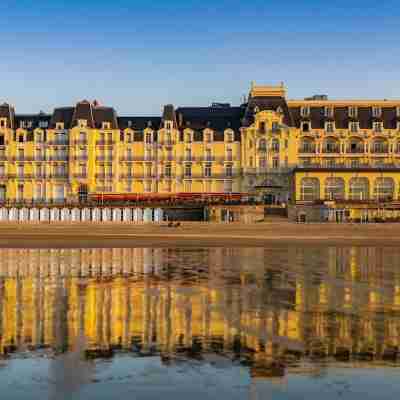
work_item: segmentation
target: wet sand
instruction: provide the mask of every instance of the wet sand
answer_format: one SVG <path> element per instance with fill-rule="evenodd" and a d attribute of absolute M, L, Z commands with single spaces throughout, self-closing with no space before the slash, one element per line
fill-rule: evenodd
<path fill-rule="evenodd" d="M 287 222 L 279 222 L 248 224 L 235 223 L 231 224 L 197 223 L 183 222 L 180 227 L 170 228 L 165 225 L 137 224 L 121 224 L 107 223 L 103 224 L 89 223 L 41 223 L 37 224 L 7 223 L 0 224 L 0 247 L 41 247 L 45 248 L 54 247 L 68 248 L 83 247 L 231 247 L 249 247 L 275 245 L 291 243 L 315 244 L 362 245 L 381 245 L 396 246 L 400 245 L 400 224 L 299 224 Z"/>

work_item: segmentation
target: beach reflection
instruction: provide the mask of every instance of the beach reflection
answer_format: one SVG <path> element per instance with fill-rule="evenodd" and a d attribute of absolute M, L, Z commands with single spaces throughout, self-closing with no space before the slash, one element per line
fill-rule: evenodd
<path fill-rule="evenodd" d="M 96 382 L 98 371 L 96 362 L 129 357 L 142 360 L 156 358 L 162 367 L 171 368 L 184 365 L 208 365 L 214 368 L 230 369 L 236 366 L 248 374 L 246 390 L 251 398 L 252 386 L 259 379 L 284 383 L 288 375 L 320 376 L 330 366 L 374 367 L 397 366 L 400 335 L 400 252 L 397 248 L 353 247 L 273 247 L 260 249 L 52 249 L 0 249 L 0 349 L 3 367 L 15 359 L 42 357 L 50 360 L 47 384 L 53 383 L 54 399 L 61 393 L 76 392 L 83 385 Z"/>

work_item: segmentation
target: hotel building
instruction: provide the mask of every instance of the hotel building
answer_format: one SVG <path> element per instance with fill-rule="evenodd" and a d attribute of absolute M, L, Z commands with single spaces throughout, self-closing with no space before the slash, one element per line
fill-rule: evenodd
<path fill-rule="evenodd" d="M 400 195 L 400 101 L 386 100 L 330 100 L 325 96 L 315 96 L 302 100 L 288 100 L 285 86 L 252 86 L 245 104 L 238 106 L 217 102 L 208 107 L 184 107 L 164 106 L 162 115 L 154 117 L 139 117 L 119 116 L 113 108 L 100 105 L 96 102 L 81 101 L 72 107 L 56 108 L 52 114 L 20 115 L 8 104 L 0 105 L 0 201 L 12 203 L 33 202 L 39 203 L 84 201 L 88 195 L 127 194 L 158 194 L 173 195 L 179 193 L 205 194 L 220 193 L 240 193 L 261 198 L 268 203 L 281 203 L 297 205 L 296 212 L 327 201 L 335 204 L 341 213 L 335 216 L 340 219 L 344 216 L 346 207 L 352 205 L 348 215 L 358 208 L 365 208 L 365 204 L 383 202 L 394 207 Z"/>

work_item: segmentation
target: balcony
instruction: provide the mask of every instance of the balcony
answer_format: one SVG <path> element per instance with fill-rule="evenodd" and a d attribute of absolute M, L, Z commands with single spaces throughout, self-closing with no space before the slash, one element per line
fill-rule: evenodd
<path fill-rule="evenodd" d="M 335 146 L 331 147 L 326 147 L 322 149 L 322 153 L 327 154 L 339 154 L 340 152 L 340 146 Z"/>
<path fill-rule="evenodd" d="M 361 154 L 365 152 L 364 147 L 362 146 L 358 146 L 356 147 L 352 147 L 354 148 L 348 147 L 346 149 L 346 153 L 351 154 Z"/>
<path fill-rule="evenodd" d="M 69 175 L 66 173 L 50 173 L 52 174 L 48 175 L 48 178 L 52 179 L 63 180 L 67 180 L 69 179 Z"/>
<path fill-rule="evenodd" d="M 80 139 L 72 141 L 72 144 L 75 145 L 86 145 L 88 144 L 87 139 Z"/>
<path fill-rule="evenodd" d="M 380 164 L 379 166 L 375 165 L 365 164 L 361 164 L 354 166 L 347 164 L 337 164 L 330 166 L 317 163 L 311 163 L 307 165 L 298 166 L 295 168 L 299 170 L 304 169 L 317 169 L 315 170 L 322 169 L 339 170 L 343 169 L 350 170 L 356 170 L 361 169 L 377 171 L 376 170 L 386 169 L 400 171 L 400 166 L 393 164 Z"/>
<path fill-rule="evenodd" d="M 59 156 L 53 155 L 54 156 L 49 156 L 47 160 L 50 161 L 56 161 L 60 162 L 60 161 L 64 162 L 68 162 L 69 160 L 69 159 L 68 155 Z"/>
<path fill-rule="evenodd" d="M 299 153 L 308 154 L 315 154 L 316 152 L 316 147 L 314 146 L 302 146 L 304 147 L 299 147 L 298 150 Z"/>
<path fill-rule="evenodd" d="M 113 159 L 113 157 L 112 156 L 98 155 L 96 157 L 96 161 L 104 162 L 108 162 L 112 163 Z"/>
<path fill-rule="evenodd" d="M 385 154 L 389 153 L 389 147 L 387 146 L 384 146 L 380 147 L 376 147 L 372 149 L 371 148 L 371 153 L 376 154 Z"/>
<path fill-rule="evenodd" d="M 34 158 L 29 156 L 15 156 L 17 157 L 13 157 L 9 158 L 9 161 L 26 162 L 30 162 L 34 161 Z"/>
<path fill-rule="evenodd" d="M 74 173 L 73 176 L 74 178 L 79 179 L 87 179 L 87 174 L 85 173 Z"/>
<path fill-rule="evenodd" d="M 111 140 L 97 140 L 96 143 L 97 146 L 111 146 L 115 144 L 115 141 Z"/>
<path fill-rule="evenodd" d="M 76 155 L 72 157 L 72 160 L 75 161 L 87 161 L 88 159 L 88 155 Z"/>
<path fill-rule="evenodd" d="M 67 139 L 65 140 L 53 140 L 46 142 L 47 145 L 54 146 L 68 146 L 69 144 L 69 140 Z"/>
<path fill-rule="evenodd" d="M 111 173 L 106 173 L 108 174 L 102 173 L 97 173 L 96 175 L 95 173 L 95 178 L 98 179 L 103 179 L 103 180 L 107 179 L 111 179 L 113 178 L 113 174 Z"/>

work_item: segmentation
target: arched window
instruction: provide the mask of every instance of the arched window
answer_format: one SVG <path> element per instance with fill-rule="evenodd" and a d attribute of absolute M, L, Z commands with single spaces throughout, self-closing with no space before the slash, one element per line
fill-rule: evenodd
<path fill-rule="evenodd" d="M 347 152 L 350 153 L 364 153 L 364 144 L 362 140 L 358 138 L 351 138 L 348 144 L 347 148 Z"/>
<path fill-rule="evenodd" d="M 373 142 L 373 152 L 376 153 L 387 153 L 388 151 L 388 145 L 386 140 L 382 139 L 378 139 Z"/>
<path fill-rule="evenodd" d="M 313 139 L 309 138 L 303 138 L 302 140 L 301 138 L 299 152 L 304 153 L 315 153 L 315 143 Z"/>
<path fill-rule="evenodd" d="M 325 199 L 330 200 L 343 200 L 345 196 L 345 187 L 344 180 L 341 178 L 327 178 L 325 182 Z"/>
<path fill-rule="evenodd" d="M 394 181 L 392 178 L 386 177 L 388 178 L 378 178 L 375 180 L 374 191 L 374 196 L 376 200 L 392 200 L 394 196 Z"/>
<path fill-rule="evenodd" d="M 303 178 L 301 181 L 301 200 L 304 201 L 311 201 L 318 200 L 320 197 L 320 187 L 318 178 Z"/>
<path fill-rule="evenodd" d="M 368 200 L 369 198 L 369 182 L 368 178 L 353 178 L 350 180 L 349 195 L 349 199 L 352 200 Z"/>
<path fill-rule="evenodd" d="M 333 138 L 329 138 L 324 141 L 323 152 L 326 153 L 338 153 L 340 152 L 340 148 L 339 141 Z"/>

